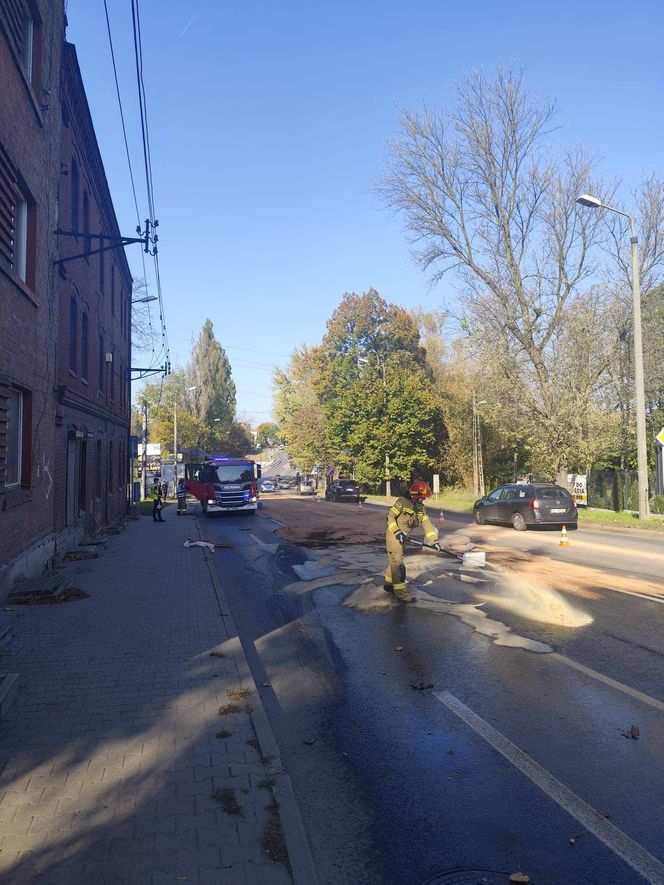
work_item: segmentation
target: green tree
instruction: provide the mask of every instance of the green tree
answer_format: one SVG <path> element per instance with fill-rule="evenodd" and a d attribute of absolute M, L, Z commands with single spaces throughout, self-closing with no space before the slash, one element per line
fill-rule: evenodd
<path fill-rule="evenodd" d="M 386 455 L 389 459 L 389 477 L 406 482 L 417 475 L 428 475 L 440 465 L 445 434 L 445 429 L 416 325 L 405 309 L 386 302 L 373 288 L 362 295 L 347 292 L 328 322 L 321 348 L 326 357 L 316 382 L 316 386 L 325 417 L 328 452 L 345 473 L 351 469 L 359 481 L 378 486 L 386 477 Z"/>
<path fill-rule="evenodd" d="M 211 321 L 207 318 L 192 351 L 190 361 L 186 369 L 189 386 L 194 387 L 193 394 L 194 415 L 210 431 L 214 423 L 220 424 L 220 430 L 230 430 L 233 424 L 236 408 L 236 388 L 232 378 L 231 366 L 223 348 L 215 338 Z"/>
<path fill-rule="evenodd" d="M 257 426 L 256 441 L 256 445 L 262 447 L 278 445 L 283 442 L 283 435 L 278 424 L 271 422 L 263 422 Z"/>
<path fill-rule="evenodd" d="M 274 414 L 288 448 L 290 461 L 302 471 L 309 472 L 317 464 L 329 464 L 330 458 L 327 441 L 327 421 L 317 390 L 318 381 L 326 357 L 320 347 L 313 348 L 304 346 L 292 354 L 288 367 L 284 370 L 276 369 L 273 381 L 275 395 Z"/>

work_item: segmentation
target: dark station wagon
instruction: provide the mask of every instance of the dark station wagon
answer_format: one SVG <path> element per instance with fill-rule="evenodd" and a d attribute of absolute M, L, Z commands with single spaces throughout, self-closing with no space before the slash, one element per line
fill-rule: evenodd
<path fill-rule="evenodd" d="M 354 479 L 340 478 L 331 483 L 327 488 L 325 492 L 325 500 L 337 502 L 339 501 L 350 500 L 359 504 L 361 493 L 358 483 Z"/>
<path fill-rule="evenodd" d="M 569 491 L 552 483 L 513 483 L 498 487 L 482 498 L 475 502 L 473 509 L 474 520 L 479 525 L 486 523 L 511 524 L 516 531 L 524 531 L 529 527 L 543 525 L 565 526 L 569 529 L 577 529 L 578 515 L 575 502 Z"/>

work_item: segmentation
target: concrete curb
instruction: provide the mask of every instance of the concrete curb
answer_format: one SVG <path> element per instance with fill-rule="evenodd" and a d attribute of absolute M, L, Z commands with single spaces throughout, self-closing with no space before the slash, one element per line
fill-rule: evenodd
<path fill-rule="evenodd" d="M 288 852 L 294 885 L 318 885 L 318 878 L 290 777 L 282 762 L 280 752 L 242 646 L 240 638 L 221 585 L 212 562 L 213 552 L 205 550 L 205 558 L 214 591 L 218 599 L 223 618 L 228 631 L 236 641 L 233 645 L 234 658 L 242 684 L 253 686 L 252 715 L 262 755 L 272 757 L 275 783 L 273 790 L 275 798 L 279 806 L 279 815 Z M 196 516 L 197 533 L 202 537 L 200 523 Z"/>

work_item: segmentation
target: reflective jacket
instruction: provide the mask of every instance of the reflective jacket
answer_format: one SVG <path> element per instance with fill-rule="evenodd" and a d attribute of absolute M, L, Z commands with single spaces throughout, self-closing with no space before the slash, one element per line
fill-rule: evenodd
<path fill-rule="evenodd" d="M 151 491 L 151 496 L 154 501 L 161 499 L 162 495 L 161 490 L 161 486 L 158 484 L 153 484 Z"/>
<path fill-rule="evenodd" d="M 388 511 L 387 520 L 387 529 L 395 535 L 399 532 L 403 532 L 407 537 L 415 528 L 421 526 L 424 531 L 427 543 L 435 543 L 438 539 L 438 533 L 430 521 L 423 503 L 413 501 L 407 497 L 399 497 Z"/>

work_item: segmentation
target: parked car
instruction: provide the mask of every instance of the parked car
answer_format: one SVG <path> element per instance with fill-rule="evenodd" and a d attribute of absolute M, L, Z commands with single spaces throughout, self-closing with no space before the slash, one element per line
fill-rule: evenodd
<path fill-rule="evenodd" d="M 491 522 L 496 523 L 510 524 L 518 531 L 525 531 L 529 526 L 546 525 L 565 526 L 570 529 L 577 529 L 578 515 L 576 503 L 568 490 L 552 483 L 531 483 L 525 484 L 513 483 L 498 487 L 474 503 L 473 516 L 478 525 Z"/>
<path fill-rule="evenodd" d="M 269 479 L 263 479 L 260 484 L 260 488 L 261 492 L 273 492 L 277 490 L 277 484 L 273 480 Z"/>
<path fill-rule="evenodd" d="M 293 490 L 296 486 L 296 482 L 294 478 L 286 478 L 281 479 L 278 484 L 278 488 L 282 490 Z"/>
<path fill-rule="evenodd" d="M 345 500 L 350 500 L 356 503 L 360 503 L 360 489 L 358 483 L 351 479 L 340 478 L 332 482 L 327 488 L 325 492 L 325 499 L 334 502 Z"/>
<path fill-rule="evenodd" d="M 304 480 L 299 483 L 297 490 L 298 495 L 315 495 L 316 491 L 314 482 L 311 480 Z"/>

